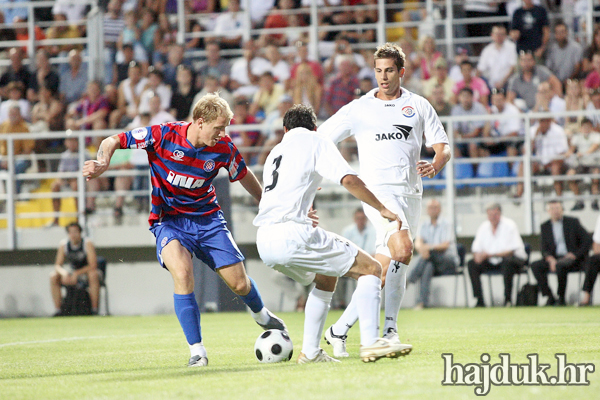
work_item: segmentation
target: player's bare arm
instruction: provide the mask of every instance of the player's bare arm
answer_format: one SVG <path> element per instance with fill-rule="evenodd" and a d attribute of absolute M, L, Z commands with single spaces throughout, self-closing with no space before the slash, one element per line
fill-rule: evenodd
<path fill-rule="evenodd" d="M 341 181 L 342 185 L 355 197 L 371 206 L 380 212 L 381 216 L 391 221 L 398 221 L 400 229 L 402 222 L 398 216 L 386 208 L 366 186 L 363 180 L 355 175 L 345 175 Z"/>
<path fill-rule="evenodd" d="M 244 189 L 258 201 L 260 201 L 262 194 L 262 187 L 256 177 L 250 169 L 248 169 L 246 175 L 239 180 Z"/>
<path fill-rule="evenodd" d="M 114 151 L 121 148 L 120 141 L 118 135 L 113 135 L 103 140 L 100 145 L 97 155 L 97 160 L 89 160 L 84 163 L 82 172 L 84 177 L 88 180 L 98 177 L 108 169 L 112 155 L 114 154 Z"/>
<path fill-rule="evenodd" d="M 417 170 L 418 174 L 422 177 L 427 177 L 432 178 L 440 172 L 451 158 L 451 153 L 449 145 L 445 143 L 438 143 L 433 145 L 433 148 L 435 152 L 435 156 L 431 163 L 427 162 L 429 161 L 422 160 L 417 163 Z"/>

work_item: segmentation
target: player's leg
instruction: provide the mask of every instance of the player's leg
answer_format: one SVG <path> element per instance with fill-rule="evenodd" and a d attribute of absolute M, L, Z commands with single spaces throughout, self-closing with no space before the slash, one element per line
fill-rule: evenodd
<path fill-rule="evenodd" d="M 59 226 L 59 217 L 58 215 L 60 211 L 61 205 L 61 198 L 59 197 L 57 198 L 53 198 L 52 201 L 53 210 L 55 215 L 51 222 L 48 226 Z M 56 193 L 60 192 L 61 188 L 64 184 L 63 180 L 59 178 L 51 183 L 51 192 Z"/>
<path fill-rule="evenodd" d="M 62 295 L 61 290 L 61 284 L 62 278 L 60 274 L 55 270 L 50 274 L 50 285 L 53 302 L 55 306 L 55 316 L 60 316 L 61 314 Z"/>
<path fill-rule="evenodd" d="M 264 330 L 272 329 L 287 330 L 284 322 L 273 314 L 265 307 L 255 282 L 252 278 L 247 275 L 242 261 L 234 264 L 221 267 L 215 270 L 232 291 L 238 295 L 246 305 L 250 308 L 252 317 Z"/>
<path fill-rule="evenodd" d="M 174 306 L 177 317 L 183 330 L 190 348 L 191 357 L 188 366 L 204 366 L 208 364 L 207 354 L 202 342 L 200 322 L 200 311 L 194 293 L 194 288 L 193 265 L 190 251 L 181 244 L 180 241 L 175 239 L 165 244 L 160 251 L 159 256 L 163 265 L 171 273 L 174 284 Z M 157 242 L 161 240 L 162 236 L 157 235 Z"/>
<path fill-rule="evenodd" d="M 100 290 L 100 284 L 99 273 L 97 269 L 93 270 L 87 271 L 88 290 L 90 297 L 92 309 L 92 314 L 97 315 L 98 313 L 99 296 Z"/>

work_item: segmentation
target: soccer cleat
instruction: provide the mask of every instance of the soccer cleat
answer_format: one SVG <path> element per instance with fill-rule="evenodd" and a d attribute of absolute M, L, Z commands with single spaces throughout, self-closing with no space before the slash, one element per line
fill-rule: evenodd
<path fill-rule="evenodd" d="M 333 326 L 326 330 L 325 335 L 325 341 L 333 347 L 333 355 L 338 358 L 349 357 L 349 355 L 346 350 L 346 343 L 347 335 L 335 335 L 332 330 Z"/>
<path fill-rule="evenodd" d="M 278 330 L 287 331 L 287 328 L 285 324 L 281 319 L 277 317 L 271 312 L 267 310 L 267 312 L 269 316 L 270 317 L 268 322 L 264 325 L 257 322 L 257 324 L 263 328 L 265 330 L 275 329 Z"/>
<path fill-rule="evenodd" d="M 195 355 L 190 358 L 190 359 L 188 363 L 188 367 L 199 367 L 206 366 L 208 365 L 208 361 L 207 357 L 204 357 L 199 355 Z"/>
<path fill-rule="evenodd" d="M 369 346 L 361 346 L 360 351 L 360 357 L 363 362 L 374 362 L 381 358 L 396 358 L 407 355 L 412 351 L 412 345 L 402 344 L 399 342 L 391 342 L 390 340 L 383 338 L 378 338 L 375 343 Z"/>
<path fill-rule="evenodd" d="M 328 355 L 323 349 L 319 349 L 317 356 L 312 359 L 308 359 L 306 355 L 305 354 L 301 352 L 297 360 L 297 364 L 313 363 L 326 362 L 330 362 L 339 363 L 340 361 Z"/>
<path fill-rule="evenodd" d="M 396 343 L 400 343 L 399 337 L 396 330 L 393 328 L 388 328 L 386 333 L 383 336 L 383 338 L 388 340 L 391 342 Z"/>

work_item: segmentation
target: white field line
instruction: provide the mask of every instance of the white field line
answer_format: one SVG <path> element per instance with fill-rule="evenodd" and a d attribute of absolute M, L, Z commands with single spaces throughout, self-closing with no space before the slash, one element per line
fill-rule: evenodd
<path fill-rule="evenodd" d="M 27 341 L 6 343 L 0 344 L 0 348 L 4 347 L 13 346 L 25 345 L 38 344 L 73 341 L 86 340 L 100 339 L 117 338 L 136 337 L 145 336 L 154 336 L 150 334 L 143 334 L 141 335 L 137 334 L 135 335 L 115 335 L 97 336 L 77 337 L 65 338 L 51 339 L 35 341 Z"/>

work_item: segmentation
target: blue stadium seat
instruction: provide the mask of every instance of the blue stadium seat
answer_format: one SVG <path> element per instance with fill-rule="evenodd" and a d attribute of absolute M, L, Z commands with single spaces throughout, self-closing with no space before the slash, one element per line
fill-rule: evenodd
<path fill-rule="evenodd" d="M 472 164 L 456 164 L 455 167 L 455 179 L 468 179 L 473 178 L 474 174 L 473 173 L 473 168 Z M 468 184 L 460 184 L 460 183 L 456 185 L 456 188 L 462 188 L 470 185 Z"/>
<path fill-rule="evenodd" d="M 491 178 L 510 177 L 510 172 L 509 167 L 507 162 L 502 161 L 498 162 L 487 162 L 479 164 L 477 172 L 477 178 L 485 179 L 487 178 Z M 499 185 L 499 183 L 478 183 L 478 186 L 495 186 Z"/>

